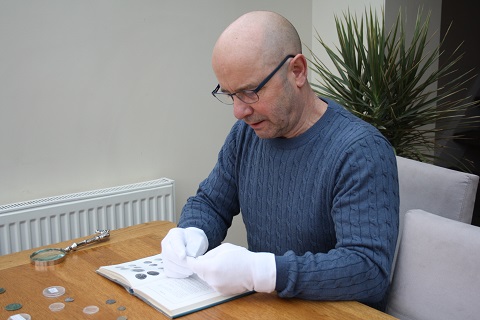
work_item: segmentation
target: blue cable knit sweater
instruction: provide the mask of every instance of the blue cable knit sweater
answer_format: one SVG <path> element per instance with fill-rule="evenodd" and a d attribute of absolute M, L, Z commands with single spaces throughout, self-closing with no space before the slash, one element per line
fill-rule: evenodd
<path fill-rule="evenodd" d="M 331 100 L 323 99 L 328 105 L 327 111 L 316 124 L 300 136 L 290 139 L 259 139 L 251 128 L 242 121 L 238 121 L 233 127 L 219 154 L 217 163 L 211 173 L 200 185 L 196 196 L 188 198 L 179 222 L 179 227 L 197 227 L 204 230 L 209 240 L 209 249 L 218 246 L 224 239 L 234 216 L 241 211 L 246 228 L 249 250 L 257 252 L 271 252 L 275 254 L 277 272 L 276 289 L 280 297 L 296 297 L 315 300 L 357 300 L 383 310 L 389 282 L 389 278 L 398 232 L 398 214 L 399 202 L 396 160 L 391 145 L 375 128 L 359 119 Z"/>

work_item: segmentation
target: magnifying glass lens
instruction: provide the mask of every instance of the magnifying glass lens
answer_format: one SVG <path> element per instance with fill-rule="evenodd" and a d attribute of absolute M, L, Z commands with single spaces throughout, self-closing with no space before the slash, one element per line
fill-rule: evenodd
<path fill-rule="evenodd" d="M 30 256 L 31 262 L 37 265 L 48 265 L 55 264 L 62 261 L 66 254 L 65 250 L 53 248 L 48 248 L 50 249 L 45 249 L 39 250 L 35 252 Z"/>

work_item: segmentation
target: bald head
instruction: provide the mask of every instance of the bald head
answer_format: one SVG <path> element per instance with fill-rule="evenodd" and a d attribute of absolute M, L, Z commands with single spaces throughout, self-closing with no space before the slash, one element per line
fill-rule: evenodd
<path fill-rule="evenodd" d="M 287 55 L 301 53 L 301 42 L 297 32 L 293 25 L 286 19 L 277 13 L 265 11 L 254 11 L 243 15 L 228 26 L 218 39 L 213 51 L 212 61 L 215 70 L 215 64 L 223 61 L 226 63 L 238 62 L 236 63 L 251 63 L 255 61 L 262 65 L 275 65 Z"/>

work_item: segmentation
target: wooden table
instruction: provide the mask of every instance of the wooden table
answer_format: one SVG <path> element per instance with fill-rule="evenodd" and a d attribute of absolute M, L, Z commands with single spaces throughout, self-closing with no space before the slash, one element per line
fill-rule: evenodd
<path fill-rule="evenodd" d="M 69 254 L 64 261 L 57 265 L 42 267 L 31 265 L 29 255 L 36 250 L 28 250 L 8 255 L 0 256 L 0 287 L 6 288 L 6 292 L 0 295 L 0 320 L 8 319 L 9 316 L 20 313 L 30 314 L 33 320 L 58 319 L 91 319 L 114 320 L 121 316 L 126 316 L 129 320 L 138 319 L 169 319 L 137 298 L 131 295 L 122 287 L 95 273 L 100 266 L 120 263 L 159 253 L 161 240 L 175 224 L 169 222 L 157 221 L 111 231 L 110 240 L 91 245 Z M 180 318 L 185 320 L 192 319 L 362 319 L 395 319 L 390 316 L 357 302 L 336 302 L 308 301 L 297 299 L 281 299 L 275 294 L 256 293 L 251 295 L 194 313 Z M 62 286 L 67 290 L 63 296 L 56 298 L 47 298 L 42 293 L 44 289 L 51 286 Z M 90 315 L 83 314 L 83 308 L 94 304 L 100 308 L 98 313 Z M 55 302 L 65 303 L 65 308 L 58 312 L 50 312 L 49 305 Z M 17 302 L 24 306 L 18 311 L 6 311 L 5 306 Z M 77 242 L 89 237 L 72 240 L 48 247 L 65 248 L 73 242 Z M 116 304 L 105 304 L 108 299 L 116 299 Z M 74 297 L 74 302 L 65 302 L 66 297 Z M 127 307 L 124 311 L 117 310 L 119 306 Z"/>

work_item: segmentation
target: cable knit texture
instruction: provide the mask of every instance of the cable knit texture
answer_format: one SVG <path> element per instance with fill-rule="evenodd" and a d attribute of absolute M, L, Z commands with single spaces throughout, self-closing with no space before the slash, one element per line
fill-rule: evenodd
<path fill-rule="evenodd" d="M 197 227 L 204 230 L 209 240 L 210 249 L 219 245 L 224 239 L 234 216 L 241 211 L 247 232 L 249 250 L 257 252 L 271 252 L 275 254 L 277 272 L 276 289 L 280 297 L 295 297 L 317 300 L 358 300 L 382 310 L 389 285 L 389 277 L 398 231 L 398 214 L 399 202 L 396 160 L 391 145 L 374 127 L 359 119 L 331 100 L 323 99 L 328 105 L 327 111 L 316 124 L 300 136 L 290 139 L 259 139 L 251 128 L 242 121 L 238 121 L 233 127 L 219 154 L 218 161 L 211 173 L 200 185 L 196 196 L 188 198 L 179 222 L 179 227 Z"/>

